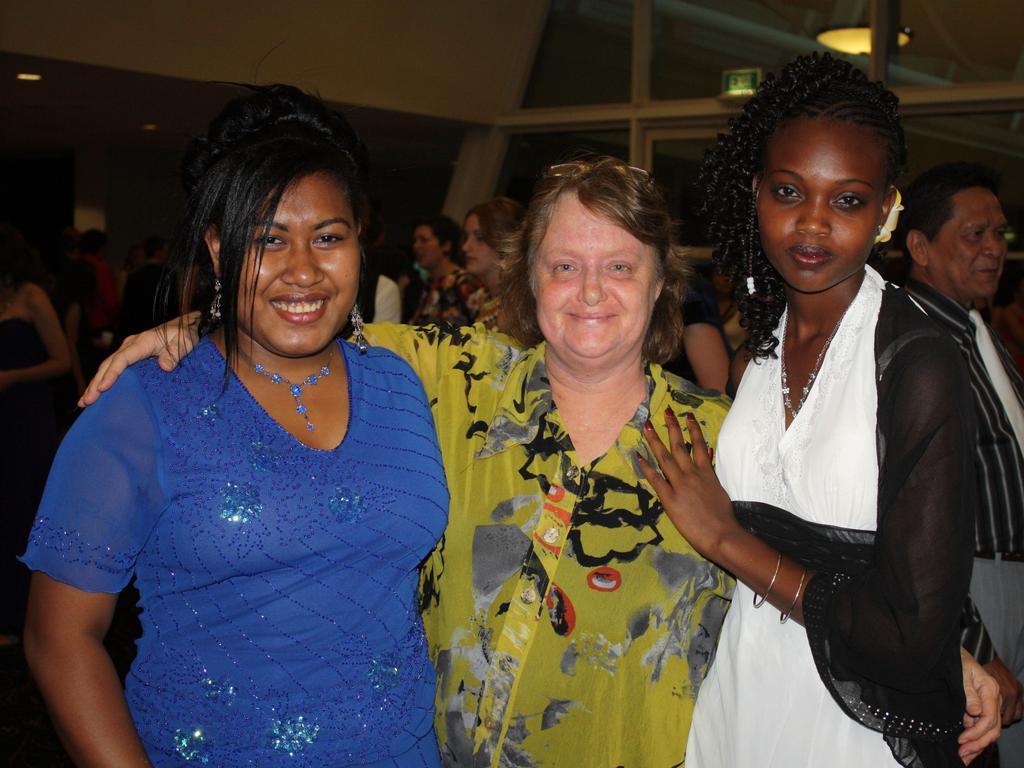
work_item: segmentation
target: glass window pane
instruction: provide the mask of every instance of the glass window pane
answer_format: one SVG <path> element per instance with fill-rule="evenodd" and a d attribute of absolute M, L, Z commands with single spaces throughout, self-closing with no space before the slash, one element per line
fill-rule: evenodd
<path fill-rule="evenodd" d="M 607 130 L 579 132 L 521 134 L 510 137 L 508 149 L 498 187 L 498 194 L 503 194 L 526 203 L 532 195 L 534 185 L 543 170 L 549 165 L 570 160 L 585 155 L 609 155 L 628 160 L 628 130 Z"/>
<path fill-rule="evenodd" d="M 523 107 L 540 107 L 627 102 L 631 99 L 632 0 L 552 0 L 546 24 L 524 100 Z"/>
<path fill-rule="evenodd" d="M 911 28 L 911 40 L 907 45 L 892 53 L 889 64 L 889 79 L 891 83 L 901 85 L 916 85 L 1014 80 L 1024 79 L 1024 36 L 1021 32 L 1021 0 L 987 0 L 983 4 L 951 2 L 936 3 L 932 0 L 901 0 L 899 24 Z"/>
<path fill-rule="evenodd" d="M 671 139 L 654 141 L 652 175 L 666 193 L 671 214 L 679 224 L 677 232 L 680 242 L 685 245 L 710 245 L 705 232 L 705 220 L 697 214 L 702 200 L 696 183 L 705 150 L 713 143 L 713 137 L 697 139 Z"/>
<path fill-rule="evenodd" d="M 651 68 L 651 96 L 656 99 L 679 99 L 716 96 L 722 92 L 723 70 L 761 67 L 764 74 L 777 70 L 798 55 L 829 50 L 815 41 L 815 36 L 824 29 L 865 23 L 867 16 L 867 0 L 736 0 L 726 3 L 716 0 L 655 0 L 653 20 L 653 44 Z M 832 51 L 832 55 L 847 58 L 865 71 L 869 60 L 864 56 L 848 56 Z"/>

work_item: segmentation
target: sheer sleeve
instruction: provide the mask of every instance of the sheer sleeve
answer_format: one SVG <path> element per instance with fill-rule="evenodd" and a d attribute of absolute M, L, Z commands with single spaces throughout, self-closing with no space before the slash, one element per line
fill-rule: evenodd
<path fill-rule="evenodd" d="M 97 403 L 83 412 L 65 438 L 55 458 L 22 561 L 31 569 L 41 571 L 58 580 L 85 591 L 117 593 L 124 588 L 131 578 L 137 558 L 166 503 L 160 476 L 160 440 L 158 427 L 148 399 L 134 371 L 129 368 Z"/>
<path fill-rule="evenodd" d="M 821 573 L 808 584 L 804 605 L 807 634 L 819 672 L 836 701 L 854 718 L 884 734 L 897 757 L 922 748 L 920 741 L 947 741 L 944 747 L 924 745 L 926 751 L 939 750 L 945 759 L 925 761 L 926 765 L 943 764 L 956 753 L 950 737 L 959 732 L 964 703 L 959 655 L 960 619 L 968 589 L 972 563 L 974 504 L 972 447 L 974 430 L 968 379 L 960 357 L 952 342 L 929 324 L 915 321 L 913 328 L 878 345 L 878 446 L 879 462 L 878 527 L 871 565 L 856 576 Z M 889 327 L 880 315 L 876 342 L 886 340 Z"/>

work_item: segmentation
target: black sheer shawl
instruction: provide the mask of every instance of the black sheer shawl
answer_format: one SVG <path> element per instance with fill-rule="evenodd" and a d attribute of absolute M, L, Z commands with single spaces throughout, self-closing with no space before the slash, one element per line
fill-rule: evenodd
<path fill-rule="evenodd" d="M 970 582 L 974 537 L 973 412 L 969 379 L 956 345 L 899 288 L 886 285 L 875 334 L 877 386 L 878 520 L 875 534 L 812 524 L 768 505 L 738 502 L 734 505 L 741 523 L 782 551 L 819 572 L 807 585 L 803 606 L 808 639 L 821 679 L 847 715 L 882 734 L 900 764 L 917 768 L 961 766 L 956 741 L 965 705 L 959 649 L 960 617 Z"/>

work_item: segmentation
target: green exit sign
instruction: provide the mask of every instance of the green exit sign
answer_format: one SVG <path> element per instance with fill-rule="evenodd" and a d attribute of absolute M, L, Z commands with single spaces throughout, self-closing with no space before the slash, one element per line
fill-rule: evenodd
<path fill-rule="evenodd" d="M 723 71 L 722 80 L 722 96 L 749 96 L 754 94 L 762 78 L 762 70 L 758 68 L 749 68 L 747 69 L 735 69 Z"/>

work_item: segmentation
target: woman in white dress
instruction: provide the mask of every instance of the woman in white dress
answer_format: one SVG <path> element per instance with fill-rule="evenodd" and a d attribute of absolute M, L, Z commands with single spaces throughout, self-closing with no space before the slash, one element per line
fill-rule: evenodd
<path fill-rule="evenodd" d="M 640 462 L 676 526 L 700 552 L 736 575 L 739 582 L 711 671 L 699 694 L 687 752 L 687 768 L 904 765 L 922 768 L 961 765 L 979 746 L 960 732 L 970 723 L 962 689 L 958 623 L 970 579 L 973 520 L 972 429 L 967 378 L 955 347 L 899 289 L 886 283 L 865 263 L 894 226 L 900 196 L 893 185 L 906 154 L 894 95 L 849 65 L 825 55 L 800 58 L 762 86 L 705 159 L 703 182 L 718 267 L 733 280 L 748 332 L 751 358 L 720 436 L 717 480 L 699 428 L 691 417 L 682 429 L 669 414 L 670 452 L 649 427 L 648 438 L 662 471 Z"/>

